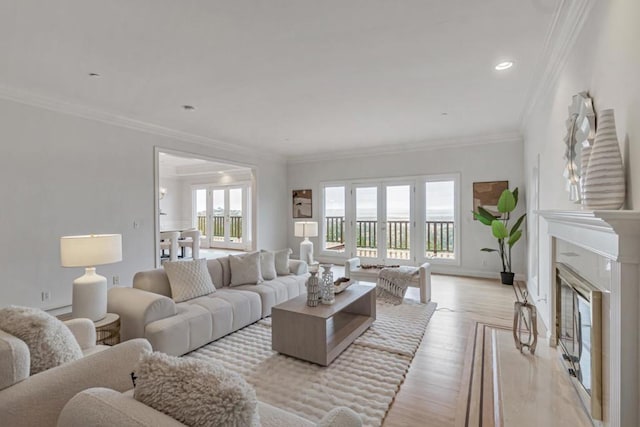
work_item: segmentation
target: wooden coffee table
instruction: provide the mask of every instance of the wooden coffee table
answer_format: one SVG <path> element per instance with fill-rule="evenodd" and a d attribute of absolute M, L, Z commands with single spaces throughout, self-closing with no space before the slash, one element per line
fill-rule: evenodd
<path fill-rule="evenodd" d="M 281 353 L 324 366 L 328 365 L 374 322 L 376 315 L 375 283 L 357 282 L 335 297 L 335 303 L 331 305 L 319 305 L 315 307 L 310 307 L 306 305 L 307 296 L 303 295 L 280 304 L 272 308 L 272 349 Z"/>

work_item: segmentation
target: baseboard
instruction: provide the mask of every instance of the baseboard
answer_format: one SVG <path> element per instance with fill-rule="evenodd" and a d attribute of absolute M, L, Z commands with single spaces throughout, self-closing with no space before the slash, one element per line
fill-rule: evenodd
<path fill-rule="evenodd" d="M 44 310 L 48 313 L 54 316 L 57 316 L 65 314 L 71 313 L 72 309 L 72 305 L 68 305 L 60 307 Z"/>

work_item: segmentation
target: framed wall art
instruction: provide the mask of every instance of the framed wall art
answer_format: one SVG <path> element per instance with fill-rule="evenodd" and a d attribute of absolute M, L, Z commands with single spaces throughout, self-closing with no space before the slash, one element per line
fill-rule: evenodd
<path fill-rule="evenodd" d="M 293 219 L 303 218 L 312 218 L 312 189 L 305 189 L 303 190 L 293 190 L 292 195 Z"/>
<path fill-rule="evenodd" d="M 497 204 L 501 194 L 506 189 L 508 189 L 508 181 L 493 181 L 489 182 L 473 182 L 473 211 L 477 212 L 478 206 L 482 206 L 482 207 L 496 216 L 501 216 L 497 208 Z"/>

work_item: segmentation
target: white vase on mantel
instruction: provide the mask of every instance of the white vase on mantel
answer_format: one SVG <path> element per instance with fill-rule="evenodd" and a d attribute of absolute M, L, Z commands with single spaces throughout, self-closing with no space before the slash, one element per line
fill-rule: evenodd
<path fill-rule="evenodd" d="M 600 111 L 595 141 L 590 151 L 583 186 L 583 208 L 590 210 L 615 210 L 623 207 L 625 200 L 625 172 L 616 132 L 614 110 L 609 109 Z"/>

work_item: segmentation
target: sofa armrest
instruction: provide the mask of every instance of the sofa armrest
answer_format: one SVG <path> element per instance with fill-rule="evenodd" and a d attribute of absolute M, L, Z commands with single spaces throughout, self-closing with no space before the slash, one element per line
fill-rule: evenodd
<path fill-rule="evenodd" d="M 55 425 L 61 410 L 68 401 L 77 393 L 88 388 L 100 386 L 111 388 L 118 391 L 125 391 L 132 387 L 130 374 L 143 352 L 151 351 L 151 347 L 147 340 L 139 339 L 123 343 L 85 357 L 36 374 L 6 389 L 0 391 L 0 412 L 2 416 L 2 425 L 9 425 L 14 427 L 39 425 L 46 426 Z"/>
<path fill-rule="evenodd" d="M 168 297 L 154 293 L 133 288 L 121 287 L 110 288 L 108 295 L 108 312 L 117 313 L 120 317 L 120 332 L 121 340 L 124 341 L 135 338 L 140 338 L 144 337 L 146 325 L 154 321 L 177 315 L 177 309 L 174 301 Z"/>
<path fill-rule="evenodd" d="M 69 328 L 83 351 L 96 346 L 96 331 L 95 324 L 90 319 L 82 318 L 78 318 L 76 319 L 71 319 L 64 322 L 67 327 Z"/>
<path fill-rule="evenodd" d="M 57 427 L 100 427 L 123 426 L 153 427 L 157 426 L 170 427 L 185 426 L 176 420 L 126 395 L 106 388 L 92 388 L 76 394 L 64 407 L 57 422 Z"/>
<path fill-rule="evenodd" d="M 345 277 L 350 280 L 350 273 L 360 266 L 361 262 L 359 257 L 355 257 L 349 259 L 345 261 Z"/>
<path fill-rule="evenodd" d="M 289 269 L 292 274 L 297 275 L 302 275 L 307 273 L 308 271 L 308 266 L 306 262 L 301 260 L 297 260 L 291 259 L 289 261 Z"/>

